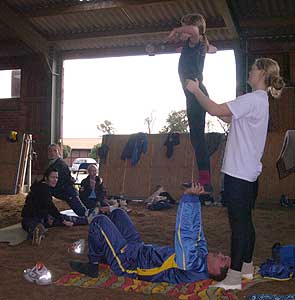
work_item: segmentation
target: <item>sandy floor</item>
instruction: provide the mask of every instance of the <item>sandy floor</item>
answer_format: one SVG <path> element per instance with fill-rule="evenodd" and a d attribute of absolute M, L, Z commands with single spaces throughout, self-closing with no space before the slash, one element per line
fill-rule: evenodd
<path fill-rule="evenodd" d="M 25 268 L 31 267 L 38 261 L 42 261 L 52 272 L 55 280 L 70 271 L 68 264 L 69 260 L 74 258 L 66 250 L 68 245 L 72 242 L 87 236 L 87 226 L 70 228 L 52 228 L 39 247 L 32 247 L 28 241 L 16 247 L 11 247 L 4 243 L 0 243 L 0 300 L 17 299 L 57 299 L 70 300 L 74 299 L 101 300 L 120 299 L 124 300 L 131 299 L 167 299 L 162 296 L 148 296 L 105 289 L 91 289 L 68 287 L 60 287 L 53 285 L 44 287 L 31 284 L 24 279 L 22 273 Z M 255 252 L 254 262 L 258 265 L 270 257 L 273 243 L 278 241 L 284 244 L 295 244 L 295 227 L 294 223 L 295 209 L 283 209 L 277 203 L 268 204 L 258 203 L 255 213 L 255 220 L 257 232 L 257 242 Z M 137 226 L 143 238 L 147 243 L 168 244 L 173 245 L 173 238 L 176 208 L 162 212 L 153 212 L 146 209 L 141 204 L 129 204 L 133 210 L 130 215 Z M 227 218 L 226 209 L 221 207 L 203 207 L 203 222 L 210 251 L 219 251 L 229 253 L 229 228 Z M 0 228 L 20 222 L 20 213 L 24 200 L 24 195 L 8 196 L 0 195 Z M 258 293 L 287 294 L 295 294 L 295 280 L 284 282 L 271 282 L 260 284 L 239 293 L 239 300 L 248 295 Z M 59 208 L 64 209 L 68 208 L 64 202 L 56 201 Z M 82 257 L 86 260 L 86 256 Z"/>

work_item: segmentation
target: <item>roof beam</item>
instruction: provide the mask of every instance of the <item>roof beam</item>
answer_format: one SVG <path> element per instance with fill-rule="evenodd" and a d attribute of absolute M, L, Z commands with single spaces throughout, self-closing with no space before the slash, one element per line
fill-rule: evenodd
<path fill-rule="evenodd" d="M 262 27 L 266 28 L 273 27 L 271 28 L 277 27 L 281 27 L 293 25 L 295 26 L 295 20 L 294 16 L 289 16 L 291 17 L 270 17 L 266 18 L 248 17 L 242 17 L 239 22 L 241 27 L 248 27 L 255 28 L 259 27 L 262 28 Z"/>
<path fill-rule="evenodd" d="M 139 46 L 135 46 L 112 48 L 90 49 L 85 49 L 67 50 L 62 52 L 63 58 L 64 59 L 98 58 L 103 57 L 118 57 L 134 55 L 148 55 L 144 44 Z M 176 46 L 175 43 L 168 43 L 163 47 L 160 45 L 155 44 L 155 55 L 162 54 L 170 53 L 175 53 Z M 219 49 L 234 49 L 239 42 L 240 41 L 233 40 L 231 41 L 214 41 L 214 45 L 216 44 Z"/>
<path fill-rule="evenodd" d="M 32 53 L 32 52 L 31 48 L 30 48 L 20 40 L 8 39 L 4 40 L 1 40 L 0 47 L 0 57 L 7 56 L 5 57 L 18 56 L 22 56 L 27 55 Z"/>
<path fill-rule="evenodd" d="M 16 13 L 6 5 L 4 1 L 0 1 L 0 20 L 15 33 L 17 37 L 21 40 L 34 51 L 43 53 L 46 57 L 48 56 L 49 46 L 48 41 L 41 36 L 33 27 L 18 14 Z"/>
<path fill-rule="evenodd" d="M 27 17 L 40 17 L 60 15 L 71 14 L 78 13 L 86 11 L 94 11 L 106 9 L 123 8 L 127 8 L 131 6 L 141 6 L 154 4 L 158 4 L 166 2 L 172 2 L 170 3 L 176 2 L 182 0 L 161 0 L 163 1 L 157 0 L 108 0 L 93 2 L 81 1 L 77 0 L 77 2 L 67 3 L 58 3 L 51 6 L 53 7 L 43 7 L 38 4 L 38 5 L 25 6 L 21 7 L 22 13 Z"/>
<path fill-rule="evenodd" d="M 238 39 L 239 37 L 239 35 L 236 27 L 234 22 L 229 8 L 226 2 L 226 0 L 215 0 L 215 4 L 216 4 L 219 10 L 219 13 L 222 14 L 224 20 L 227 27 L 231 33 L 232 35 L 232 39 Z"/>
<path fill-rule="evenodd" d="M 241 33 L 241 37 L 245 39 L 282 39 L 291 40 L 295 38 L 294 29 L 294 25 L 290 26 L 278 27 L 264 27 L 258 28 L 260 27 L 252 28 L 242 28 Z"/>
<path fill-rule="evenodd" d="M 90 30 L 90 29 L 84 32 L 65 32 L 50 36 L 46 37 L 51 41 L 70 40 L 76 39 L 95 38 L 111 37 L 120 36 L 125 36 L 133 34 L 155 33 L 160 32 L 169 32 L 174 28 L 180 25 L 178 21 L 174 20 L 172 21 L 163 23 L 150 26 L 144 26 L 146 27 L 132 25 L 128 27 L 122 28 L 123 27 L 117 28 L 111 28 L 107 29 L 99 28 Z M 225 28 L 226 25 L 222 17 L 213 17 L 207 19 L 207 27 L 210 31 L 210 29 Z"/>

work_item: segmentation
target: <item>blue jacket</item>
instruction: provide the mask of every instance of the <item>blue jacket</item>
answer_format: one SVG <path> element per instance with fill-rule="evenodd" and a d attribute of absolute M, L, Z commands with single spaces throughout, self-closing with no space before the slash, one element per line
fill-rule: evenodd
<path fill-rule="evenodd" d="M 130 137 L 122 152 L 121 157 L 122 160 L 130 159 L 131 161 L 132 166 L 135 166 L 138 162 L 142 153 L 146 153 L 148 145 L 147 134 L 140 132 L 141 133 L 134 134 Z"/>
<path fill-rule="evenodd" d="M 192 195 L 183 195 L 180 201 L 177 213 L 174 243 L 176 248 L 168 247 L 159 247 L 144 245 L 139 252 L 139 256 L 141 261 L 141 266 L 144 270 L 138 269 L 138 278 L 143 280 L 156 281 L 166 281 L 171 283 L 192 282 L 203 280 L 208 278 L 207 263 L 207 257 L 208 253 L 206 240 L 205 239 L 202 225 L 201 208 L 199 197 Z"/>
<path fill-rule="evenodd" d="M 180 269 L 187 270 L 195 270 L 201 273 L 207 273 L 207 254 L 208 256 L 207 244 L 204 235 L 202 223 L 200 198 L 193 195 L 185 195 L 182 196 L 179 205 L 176 220 L 175 235 L 174 244 L 175 242 L 176 262 Z"/>

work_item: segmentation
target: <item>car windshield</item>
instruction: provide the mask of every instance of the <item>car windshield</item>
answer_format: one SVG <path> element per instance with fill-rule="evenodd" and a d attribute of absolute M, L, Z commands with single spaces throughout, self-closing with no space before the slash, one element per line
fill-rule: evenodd
<path fill-rule="evenodd" d="M 74 164 L 79 164 L 87 162 L 85 159 L 75 159 L 73 163 Z"/>
<path fill-rule="evenodd" d="M 89 163 L 89 164 L 92 163 L 96 164 L 97 163 L 94 159 L 90 158 L 78 158 L 74 160 L 73 163 L 74 164 Z"/>

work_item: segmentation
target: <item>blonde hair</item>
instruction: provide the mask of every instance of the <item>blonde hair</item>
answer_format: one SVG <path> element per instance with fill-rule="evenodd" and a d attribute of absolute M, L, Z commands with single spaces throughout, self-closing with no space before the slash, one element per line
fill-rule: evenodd
<path fill-rule="evenodd" d="M 61 149 L 60 145 L 53 143 L 54 144 L 50 144 L 48 147 L 48 150 L 52 148 L 56 148 L 59 155 L 61 154 Z"/>
<path fill-rule="evenodd" d="M 207 51 L 209 47 L 209 42 L 207 37 L 206 34 L 206 22 L 204 16 L 200 14 L 196 13 L 193 14 L 188 14 L 182 17 L 181 22 L 182 25 L 192 25 L 198 27 L 199 31 L 201 37 L 200 38 L 202 42 L 204 42 L 207 47 Z"/>
<path fill-rule="evenodd" d="M 281 94 L 283 87 L 284 89 L 285 83 L 283 79 L 280 75 L 280 68 L 277 62 L 274 60 L 270 58 L 257 58 L 254 63 L 259 70 L 264 70 L 266 73 L 265 79 L 265 83 L 269 92 L 274 98 L 278 98 Z"/>
<path fill-rule="evenodd" d="M 95 168 L 97 172 L 98 169 L 96 165 L 95 164 L 91 164 L 87 167 L 87 171 L 88 171 L 92 168 Z"/>

